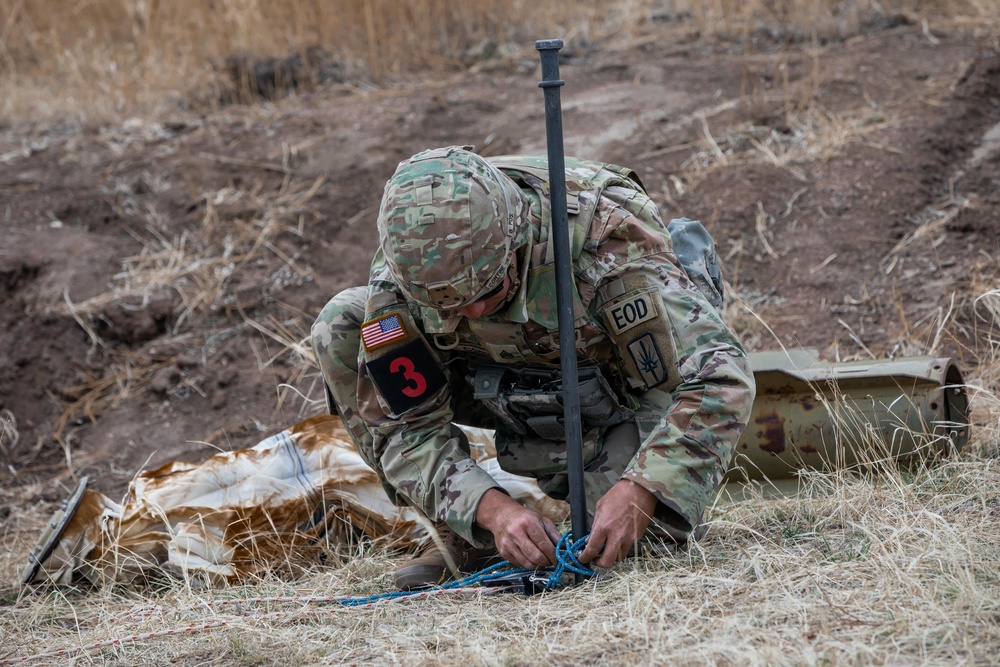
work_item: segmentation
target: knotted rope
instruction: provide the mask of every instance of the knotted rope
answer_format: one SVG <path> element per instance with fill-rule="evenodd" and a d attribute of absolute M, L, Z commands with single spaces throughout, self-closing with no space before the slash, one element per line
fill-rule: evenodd
<path fill-rule="evenodd" d="M 467 589 L 489 584 L 489 582 L 502 578 L 528 577 L 532 582 L 541 582 L 546 590 L 553 590 L 567 582 L 563 580 L 570 574 L 579 574 L 586 577 L 593 577 L 595 572 L 591 567 L 584 565 L 577 559 L 586 542 L 587 536 L 571 543 L 571 535 L 568 530 L 561 537 L 556 546 L 557 565 L 537 570 L 522 568 L 507 561 L 497 563 L 465 577 L 439 586 L 439 590 Z M 366 606 L 378 601 L 393 600 L 414 595 L 415 591 L 400 591 L 338 600 L 339 604 L 346 606 Z"/>

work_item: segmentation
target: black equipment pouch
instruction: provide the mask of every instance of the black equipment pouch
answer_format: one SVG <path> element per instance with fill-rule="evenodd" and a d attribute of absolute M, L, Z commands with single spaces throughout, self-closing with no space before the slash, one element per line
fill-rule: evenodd
<path fill-rule="evenodd" d="M 561 373 L 556 370 L 524 368 L 484 364 L 477 367 L 473 375 L 466 376 L 474 391 L 474 399 L 482 401 L 510 431 L 519 435 L 536 435 L 548 440 L 561 441 L 565 439 Z M 613 426 L 629 420 L 634 412 L 621 404 L 597 366 L 579 368 L 578 378 L 582 427 L 584 431 L 599 427 Z"/>

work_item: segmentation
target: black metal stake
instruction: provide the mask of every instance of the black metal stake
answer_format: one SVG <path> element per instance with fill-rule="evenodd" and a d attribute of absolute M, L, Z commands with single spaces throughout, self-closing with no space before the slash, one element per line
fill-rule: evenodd
<path fill-rule="evenodd" d="M 559 77 L 558 53 L 564 44 L 561 39 L 537 40 L 534 47 L 540 52 L 542 79 L 538 85 L 544 92 L 547 148 L 552 220 L 552 237 L 549 242 L 554 243 L 557 287 L 557 303 L 566 444 L 567 448 L 567 465 L 573 541 L 578 540 L 589 531 L 585 492 L 579 393 L 572 292 L 571 252 L 567 216 L 565 170 L 560 93 L 559 88 L 565 84 Z M 577 574 L 578 583 L 582 578 Z"/>

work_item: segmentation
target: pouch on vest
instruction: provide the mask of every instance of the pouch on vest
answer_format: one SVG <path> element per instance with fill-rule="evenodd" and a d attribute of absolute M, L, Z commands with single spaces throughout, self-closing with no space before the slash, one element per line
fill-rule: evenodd
<path fill-rule="evenodd" d="M 562 382 L 560 372 L 555 370 L 520 368 L 485 364 L 478 367 L 467 379 L 474 389 L 474 398 L 483 402 L 510 431 L 519 435 L 534 434 L 548 440 L 565 441 L 564 412 L 562 400 Z M 631 410 L 621 405 L 607 381 L 596 366 L 579 368 L 578 377 L 582 426 L 584 430 L 618 424 L 634 416 Z"/>

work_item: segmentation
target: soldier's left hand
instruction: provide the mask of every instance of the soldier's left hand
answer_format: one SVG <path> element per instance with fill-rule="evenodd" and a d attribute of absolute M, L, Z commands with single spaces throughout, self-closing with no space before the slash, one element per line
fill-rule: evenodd
<path fill-rule="evenodd" d="M 642 487 L 629 480 L 620 480 L 596 503 L 594 522 L 586 546 L 578 559 L 583 563 L 588 563 L 607 568 L 624 559 L 630 549 L 644 533 L 650 521 L 658 501 L 654 495 Z"/>

